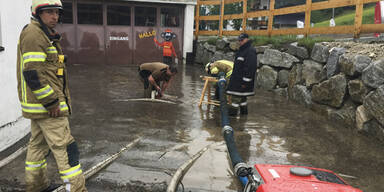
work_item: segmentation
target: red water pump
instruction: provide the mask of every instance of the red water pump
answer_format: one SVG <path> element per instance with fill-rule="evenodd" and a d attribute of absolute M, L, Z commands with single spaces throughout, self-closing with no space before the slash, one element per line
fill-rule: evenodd
<path fill-rule="evenodd" d="M 333 172 L 328 170 L 316 168 L 299 166 L 285 165 L 255 164 L 256 171 L 252 177 L 248 177 L 250 181 L 243 191 L 270 192 L 362 192 L 361 190 L 354 188 L 346 183 L 342 178 Z"/>

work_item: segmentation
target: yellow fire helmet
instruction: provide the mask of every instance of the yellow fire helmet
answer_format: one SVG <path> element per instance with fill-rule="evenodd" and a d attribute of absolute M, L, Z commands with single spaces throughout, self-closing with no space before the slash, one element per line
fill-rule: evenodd
<path fill-rule="evenodd" d="M 211 69 L 211 74 L 218 74 L 219 70 L 217 67 L 215 67 Z"/>
<path fill-rule="evenodd" d="M 32 0 L 32 5 L 31 9 L 33 17 L 34 16 L 38 16 L 36 15 L 40 10 L 56 8 L 58 9 L 62 9 L 62 2 L 59 0 Z"/>

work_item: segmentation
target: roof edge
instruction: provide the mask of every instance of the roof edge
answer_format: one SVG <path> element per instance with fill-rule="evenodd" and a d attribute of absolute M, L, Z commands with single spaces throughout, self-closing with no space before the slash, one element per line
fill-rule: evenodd
<path fill-rule="evenodd" d="M 192 5 L 196 5 L 197 3 L 197 1 L 189 2 L 191 1 L 185 2 L 178 2 L 172 1 L 156 0 L 149 0 L 151 1 L 147 0 L 121 0 L 124 1 L 132 1 L 139 2 L 154 3 L 159 3 L 174 4 L 181 4 Z"/>

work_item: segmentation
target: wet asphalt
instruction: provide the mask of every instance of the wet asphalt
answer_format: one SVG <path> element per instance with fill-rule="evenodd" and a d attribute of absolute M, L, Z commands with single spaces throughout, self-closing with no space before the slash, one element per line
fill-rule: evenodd
<path fill-rule="evenodd" d="M 204 74 L 203 67 L 199 65 L 178 66 L 179 72 L 166 93 L 165 99 L 174 103 L 165 103 L 135 100 L 143 97 L 143 86 L 138 76 L 137 67 L 74 64 L 69 66 L 71 95 L 73 100 L 73 113 L 70 119 L 72 133 L 79 145 L 83 170 L 88 169 L 112 155 L 136 138 L 140 138 L 138 144 L 126 151 L 112 163 L 87 181 L 87 190 L 96 192 L 107 191 L 165 191 L 173 173 L 201 149 L 209 145 L 209 148 L 189 170 L 184 177 L 178 191 L 241 191 L 241 185 L 233 175 L 221 131 L 219 107 L 203 105 L 200 109 L 198 104 L 203 86 L 200 76 Z M 332 122 L 306 108 L 267 91 L 257 90 L 257 94 L 248 99 L 249 115 L 229 119 L 235 131 L 235 139 L 241 156 L 247 164 L 252 165 L 257 163 L 302 165 L 332 170 L 337 173 L 349 176 L 343 178 L 350 184 L 361 189 L 365 192 L 384 192 L 384 175 L 384 146 L 378 141 L 357 133 L 352 129 Z M 25 153 L 0 170 L 0 191 L 20 191 L 24 186 L 24 163 Z M 49 175 L 53 181 L 60 182 L 54 160 L 51 155 L 48 160 Z"/>

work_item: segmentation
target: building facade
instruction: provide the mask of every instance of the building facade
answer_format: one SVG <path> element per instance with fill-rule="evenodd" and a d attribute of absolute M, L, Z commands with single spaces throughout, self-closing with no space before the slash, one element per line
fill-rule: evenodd
<path fill-rule="evenodd" d="M 192 52 L 194 7 L 197 1 L 177 0 L 172 1 L 164 0 L 147 1 L 139 0 L 134 1 L 90 0 L 63 0 L 64 12 L 61 24 L 56 28 L 63 34 L 63 39 L 62 44 L 65 52 L 69 57 L 69 63 L 94 64 L 121 65 L 138 65 L 145 62 L 162 61 L 162 48 L 156 46 L 153 40 L 156 37 L 159 41 L 163 41 L 160 34 L 169 28 L 176 34 L 176 38 L 172 40 L 174 47 L 179 58 L 185 58 L 187 52 Z"/>
<path fill-rule="evenodd" d="M 16 66 L 17 58 L 17 46 L 19 35 L 23 27 L 30 22 L 30 14 L 31 0 L 19 0 L 17 1 L 0 1 L 0 64 L 1 68 L 0 73 L 0 85 L 1 89 L 0 100 L 0 152 L 4 150 L 28 134 L 29 130 L 29 120 L 22 118 L 21 109 L 18 98 L 17 91 Z"/>

